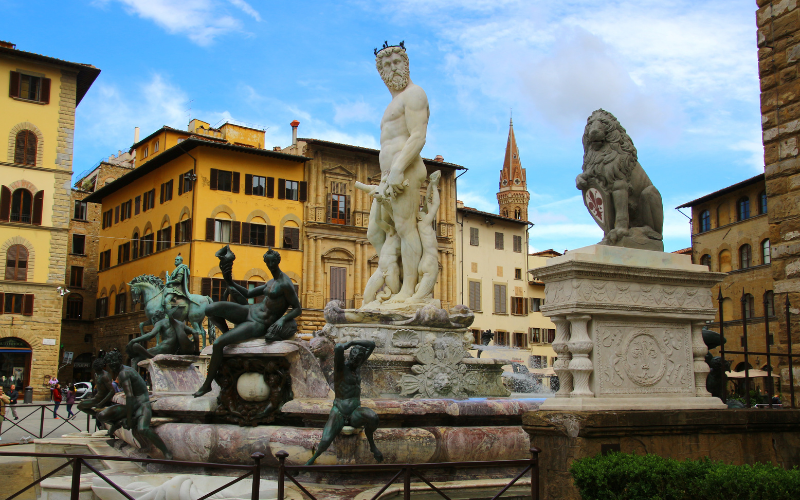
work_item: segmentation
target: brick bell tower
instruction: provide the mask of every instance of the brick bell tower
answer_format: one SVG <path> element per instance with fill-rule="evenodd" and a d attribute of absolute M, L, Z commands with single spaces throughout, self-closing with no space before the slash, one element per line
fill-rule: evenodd
<path fill-rule="evenodd" d="M 513 119 L 511 119 L 503 167 L 500 173 L 499 190 L 497 194 L 500 215 L 521 220 L 528 221 L 528 207 L 530 195 L 527 190 L 526 171 L 522 168 L 513 128 Z"/>

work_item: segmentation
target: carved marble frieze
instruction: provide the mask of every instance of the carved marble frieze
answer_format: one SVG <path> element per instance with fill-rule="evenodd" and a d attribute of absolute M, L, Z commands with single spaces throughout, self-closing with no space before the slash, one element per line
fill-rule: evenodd
<path fill-rule="evenodd" d="M 640 283 L 625 281 L 589 279 L 569 279 L 545 284 L 545 306 L 541 309 L 545 312 L 555 311 L 565 306 L 596 306 L 600 308 L 608 307 L 620 310 L 645 310 L 649 308 L 669 309 L 675 312 L 700 313 L 714 312 L 711 290 L 704 286 L 681 286 L 652 283 Z"/>
<path fill-rule="evenodd" d="M 694 395 L 694 374 L 690 322 L 627 322 L 595 320 L 593 327 L 595 374 L 598 396 L 615 394 L 668 395 Z"/>
<path fill-rule="evenodd" d="M 411 367 L 413 374 L 403 374 L 401 381 L 401 396 L 407 397 L 412 396 L 416 398 L 467 398 L 469 394 L 476 394 L 479 384 L 477 373 L 467 371 L 467 366 L 461 361 L 466 357 L 467 353 L 462 344 L 454 339 L 441 339 L 431 344 L 427 344 L 419 348 L 415 355 L 416 364 Z"/>
<path fill-rule="evenodd" d="M 334 325 L 329 324 L 325 327 L 330 336 L 337 342 L 347 342 L 353 340 L 370 340 L 376 343 L 375 354 L 408 355 L 414 355 L 422 345 L 431 344 L 441 339 L 447 339 L 459 344 L 465 349 L 472 345 L 472 335 L 463 329 L 456 330 L 426 327 L 414 327 L 410 328 L 393 325 L 365 324 L 355 325 L 356 324 Z"/>

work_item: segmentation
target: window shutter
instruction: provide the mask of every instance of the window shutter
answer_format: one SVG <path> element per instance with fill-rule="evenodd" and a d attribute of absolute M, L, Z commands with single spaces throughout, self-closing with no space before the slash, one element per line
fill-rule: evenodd
<path fill-rule="evenodd" d="M 240 191 L 240 173 L 235 171 L 234 171 L 232 175 L 232 192 L 235 193 L 239 193 Z"/>
<path fill-rule="evenodd" d="M 298 228 L 293 228 L 292 231 L 292 248 L 295 249 L 300 249 L 300 229 Z"/>
<path fill-rule="evenodd" d="M 251 240 L 251 224 L 244 222 L 241 225 L 241 231 L 242 235 L 241 240 L 241 244 L 247 244 L 249 245 L 254 243 Z"/>
<path fill-rule="evenodd" d="M 183 236 L 183 241 L 190 242 L 192 241 L 192 218 L 188 218 L 186 222 L 185 230 Z"/>
<path fill-rule="evenodd" d="M 272 177 L 267 177 L 266 189 L 267 191 L 267 197 L 272 198 L 274 197 L 274 178 Z"/>
<path fill-rule="evenodd" d="M 285 199 L 286 191 L 285 183 L 285 179 L 280 179 L 279 177 L 278 182 L 278 196 L 277 194 L 278 199 Z"/>
<path fill-rule="evenodd" d="M 124 246 L 120 245 L 118 247 L 118 264 L 122 264 L 123 260 L 122 262 L 123 247 Z"/>
<path fill-rule="evenodd" d="M 180 237 L 181 239 L 181 231 L 182 225 L 180 222 L 175 225 L 174 240 L 174 244 L 177 245 L 181 242 Z"/>
<path fill-rule="evenodd" d="M 23 163 L 27 165 L 36 165 L 37 142 L 37 138 L 33 132 L 28 131 L 26 134 L 25 157 Z"/>
<path fill-rule="evenodd" d="M 210 296 L 211 294 L 211 285 L 212 283 L 211 278 L 204 277 L 206 278 L 201 278 L 201 295 L 206 296 Z"/>
<path fill-rule="evenodd" d="M 218 170 L 212 168 L 210 172 L 210 189 L 213 190 L 217 190 L 218 180 Z"/>
<path fill-rule="evenodd" d="M 500 285 L 501 295 L 501 311 L 499 312 L 506 313 L 507 311 L 507 291 L 505 286 L 504 285 Z"/>
<path fill-rule="evenodd" d="M 136 259 L 138 258 L 139 248 L 139 239 L 134 237 L 132 241 L 133 245 L 132 246 L 132 259 Z"/>
<path fill-rule="evenodd" d="M 252 190 L 253 178 L 252 174 L 245 174 L 245 179 L 244 194 L 247 195 L 252 195 Z"/>
<path fill-rule="evenodd" d="M 500 308 L 499 305 L 500 301 L 499 290 L 499 285 L 494 285 L 494 312 L 500 312 Z"/>
<path fill-rule="evenodd" d="M 166 248 L 171 248 L 172 231 L 172 227 L 170 226 L 162 230 L 163 234 L 164 242 Z"/>
<path fill-rule="evenodd" d="M 214 241 L 215 233 L 214 235 L 215 229 L 215 219 L 211 218 L 206 218 L 206 234 L 205 241 Z"/>
<path fill-rule="evenodd" d="M 241 222 L 237 221 L 231 221 L 231 239 L 230 243 L 236 243 L 236 244 L 240 243 L 241 237 Z"/>
<path fill-rule="evenodd" d="M 41 225 L 42 223 L 43 201 L 44 193 L 43 189 L 34 195 L 33 204 L 32 224 L 37 225 Z"/>
<path fill-rule="evenodd" d="M 0 189 L 0 221 L 9 221 L 10 217 L 10 212 L 12 195 L 10 190 L 7 186 L 3 185 Z"/>
<path fill-rule="evenodd" d="M 332 210 L 333 212 L 332 201 L 332 196 L 329 192 L 329 194 L 327 194 L 327 222 L 331 224 Z"/>
<path fill-rule="evenodd" d="M 0 314 L 1 316 L 4 312 L 4 303 L 5 305 L 4 296 L 4 292 L 0 292 Z"/>
<path fill-rule="evenodd" d="M 119 219 L 120 207 L 119 204 L 116 208 L 115 206 L 114 215 L 114 222 L 115 224 L 119 223 Z"/>
<path fill-rule="evenodd" d="M 34 294 L 24 294 L 24 302 L 23 315 L 28 316 L 33 316 L 34 308 Z"/>
<path fill-rule="evenodd" d="M 20 73 L 13 71 L 10 72 L 10 76 L 9 97 L 19 97 Z"/>
<path fill-rule="evenodd" d="M 299 183 L 299 201 L 303 202 L 307 201 L 307 182 L 303 181 L 302 181 L 300 182 Z"/>
<path fill-rule="evenodd" d="M 162 204 L 164 203 L 165 193 L 165 183 L 162 183 L 160 186 L 160 204 Z"/>
<path fill-rule="evenodd" d="M 41 88 L 40 101 L 45 104 L 49 104 L 50 100 L 51 80 L 48 78 L 42 78 L 41 83 Z"/>
<path fill-rule="evenodd" d="M 274 247 L 275 245 L 275 226 L 271 225 L 267 225 L 266 232 L 266 243 L 268 247 Z"/>
<path fill-rule="evenodd" d="M 528 307 L 528 301 L 524 299 L 522 299 L 524 304 L 523 308 L 524 308 L 523 314 L 527 316 L 529 312 Z"/>
<path fill-rule="evenodd" d="M 348 195 L 346 196 L 345 197 L 345 208 L 346 222 L 345 220 L 346 225 L 351 225 L 350 201 L 350 196 Z"/>
<path fill-rule="evenodd" d="M 23 131 L 18 133 L 15 140 L 14 163 L 21 164 L 25 164 L 25 150 L 27 135 L 27 131 Z"/>
<path fill-rule="evenodd" d="M 183 174 L 178 176 L 178 194 L 179 196 L 183 194 L 183 179 L 184 175 Z"/>

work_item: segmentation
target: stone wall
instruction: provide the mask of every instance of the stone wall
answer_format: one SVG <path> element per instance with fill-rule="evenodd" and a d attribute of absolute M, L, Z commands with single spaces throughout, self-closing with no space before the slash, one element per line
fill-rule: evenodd
<path fill-rule="evenodd" d="M 147 319 L 143 311 L 137 311 L 129 313 L 99 318 L 94 321 L 94 344 L 95 352 L 103 351 L 107 352 L 116 348 L 123 353 L 127 343 L 134 338 L 139 336 L 139 324 Z M 148 332 L 150 327 L 145 328 Z M 153 343 L 147 346 L 152 347 Z"/>
<path fill-rule="evenodd" d="M 777 343 L 786 343 L 786 331 L 784 301 L 788 293 L 793 315 L 792 326 L 792 340 L 796 345 L 800 340 L 800 150 L 797 143 L 800 138 L 800 79 L 798 75 L 798 61 L 800 57 L 800 11 L 796 0 L 757 0 L 757 34 L 765 172 L 769 209 L 770 235 L 776 310 L 780 325 Z"/>

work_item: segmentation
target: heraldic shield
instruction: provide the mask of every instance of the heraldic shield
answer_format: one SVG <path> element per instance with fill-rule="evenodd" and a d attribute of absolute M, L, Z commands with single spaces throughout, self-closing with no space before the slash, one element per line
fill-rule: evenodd
<path fill-rule="evenodd" d="M 615 212 L 612 198 L 608 191 L 594 182 L 590 182 L 589 187 L 582 191 L 584 203 L 587 209 L 601 229 L 607 234 L 613 229 L 615 220 Z"/>

